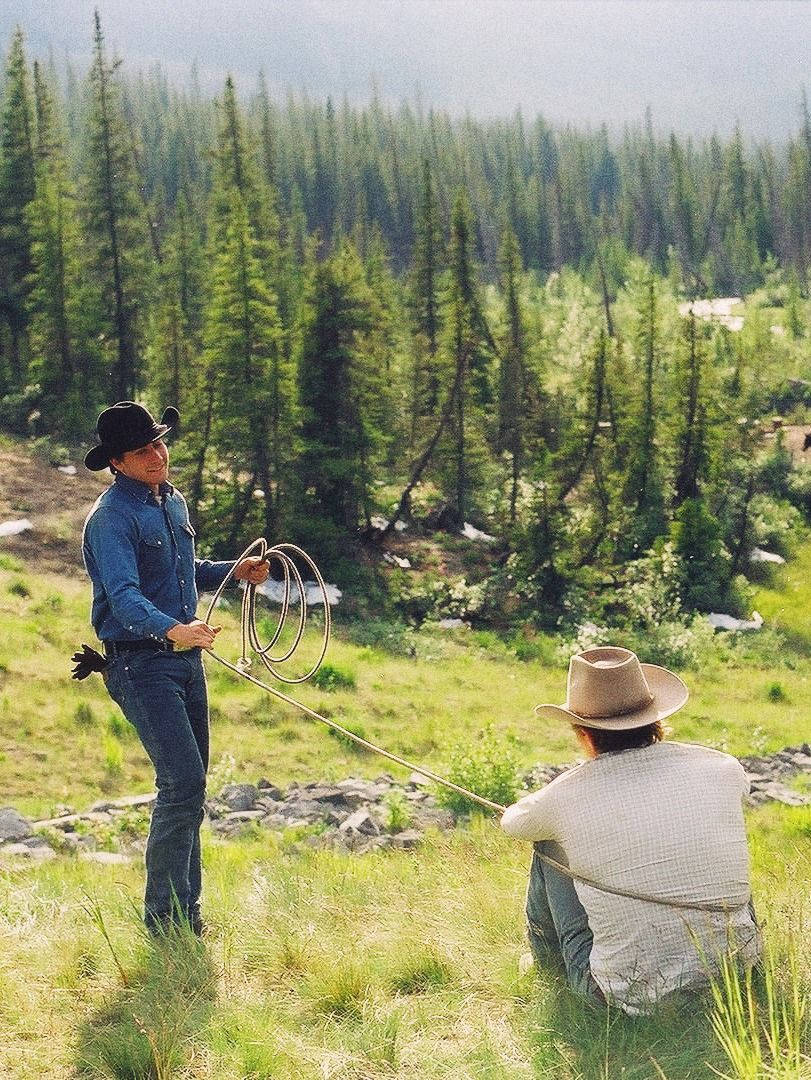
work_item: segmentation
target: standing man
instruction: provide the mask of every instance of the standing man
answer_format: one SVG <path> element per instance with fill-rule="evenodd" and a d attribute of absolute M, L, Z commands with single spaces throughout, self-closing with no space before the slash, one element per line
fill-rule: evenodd
<path fill-rule="evenodd" d="M 174 924 L 187 922 L 196 934 L 202 934 L 200 826 L 202 822 L 209 751 L 208 704 L 201 649 L 211 648 L 219 630 L 196 618 L 198 590 L 214 590 L 223 582 L 234 563 L 195 559 L 194 533 L 183 496 L 168 481 L 168 450 L 162 438 L 178 423 L 178 410 L 168 407 L 159 425 L 143 405 L 124 400 L 101 412 L 97 424 L 98 444 L 87 453 L 84 464 L 95 472 L 109 466 L 116 479 L 95 503 L 85 522 L 82 554 L 93 588 L 91 620 L 108 660 L 102 674 L 108 691 L 136 730 L 154 766 L 158 793 L 152 816 L 146 851 L 145 923 L 152 933 L 161 933 Z M 236 568 L 234 577 L 258 585 L 268 577 L 269 565 L 258 558 L 245 558 Z"/>
<path fill-rule="evenodd" d="M 756 962 L 761 944 L 751 902 L 748 851 L 741 800 L 750 788 L 744 770 L 734 757 L 702 746 L 663 741 L 662 721 L 685 705 L 689 694 L 682 680 L 664 668 L 641 663 L 633 652 L 618 647 L 600 647 L 571 657 L 565 705 L 539 705 L 536 713 L 570 722 L 589 759 L 507 809 L 501 821 L 506 833 L 535 843 L 526 906 L 530 943 L 536 960 L 553 958 L 563 962 L 571 988 L 592 1001 L 609 1001 L 631 1014 L 648 1012 L 657 1000 L 675 990 L 705 985 L 725 954 L 733 953 L 744 966 Z M 542 855 L 569 869 L 574 878 L 543 861 Z"/>

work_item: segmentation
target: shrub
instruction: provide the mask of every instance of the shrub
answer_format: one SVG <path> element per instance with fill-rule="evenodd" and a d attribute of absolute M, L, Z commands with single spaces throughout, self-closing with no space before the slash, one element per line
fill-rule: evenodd
<path fill-rule="evenodd" d="M 113 736 L 108 734 L 103 738 L 104 767 L 108 777 L 112 778 L 120 776 L 123 770 L 124 755 L 122 747 L 119 741 Z"/>
<path fill-rule="evenodd" d="M 788 701 L 788 697 L 782 685 L 778 682 L 771 682 L 766 689 L 766 695 L 768 700 L 773 703 L 783 703 Z"/>
<path fill-rule="evenodd" d="M 14 595 L 24 598 L 28 598 L 32 595 L 26 582 L 22 579 L 17 579 L 9 585 L 9 592 Z"/>
<path fill-rule="evenodd" d="M 75 724 L 80 727 L 90 728 L 96 725 L 96 717 L 89 703 L 82 701 L 76 707 L 73 718 Z"/>
<path fill-rule="evenodd" d="M 721 526 L 701 498 L 685 499 L 679 508 L 671 525 L 671 534 L 674 544 L 674 552 L 683 562 L 684 570 L 681 583 L 682 600 L 685 607 L 702 611 L 723 610 L 728 602 L 729 558 L 722 544 Z"/>
<path fill-rule="evenodd" d="M 342 627 L 342 635 L 353 644 L 367 647 L 396 656 L 413 657 L 418 653 L 413 631 L 403 623 L 389 621 L 382 619 L 360 619 L 347 622 Z"/>
<path fill-rule="evenodd" d="M 391 833 L 401 832 L 411 826 L 412 818 L 409 806 L 401 792 L 393 791 L 385 799 L 386 814 L 385 825 L 387 831 Z"/>
<path fill-rule="evenodd" d="M 323 663 L 312 677 L 312 683 L 323 690 L 330 691 L 341 689 L 356 689 L 356 678 L 353 671 L 330 663 Z"/>
<path fill-rule="evenodd" d="M 519 787 L 517 763 L 507 740 L 498 738 L 489 724 L 467 744 L 459 744 L 453 749 L 447 772 L 448 778 L 454 783 L 482 797 L 504 805 L 514 802 Z M 441 804 L 457 814 L 479 808 L 477 804 L 465 796 L 448 788 L 440 787 L 436 797 Z"/>
<path fill-rule="evenodd" d="M 334 738 L 345 748 L 361 753 L 366 752 L 365 748 L 356 742 L 343 732 L 330 727 L 327 732 Z M 366 739 L 366 733 L 362 724 L 358 722 L 346 721 L 342 725 L 345 729 L 360 738 Z"/>
<path fill-rule="evenodd" d="M 108 720 L 107 725 L 109 734 L 115 738 L 120 740 L 128 737 L 132 730 L 121 713 L 111 711 L 108 715 Z"/>
<path fill-rule="evenodd" d="M 41 600 L 34 608 L 34 613 L 41 614 L 60 613 L 64 607 L 64 598 L 59 594 L 55 593 L 51 593 Z"/>

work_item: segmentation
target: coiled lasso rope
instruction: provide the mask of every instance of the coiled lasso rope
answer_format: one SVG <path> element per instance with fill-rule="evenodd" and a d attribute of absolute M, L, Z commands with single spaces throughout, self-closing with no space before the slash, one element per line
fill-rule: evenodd
<path fill-rule="evenodd" d="M 204 620 L 209 625 L 215 607 L 240 562 L 251 555 L 281 566 L 284 582 L 284 592 L 277 626 L 269 641 L 263 646 L 260 640 L 256 620 L 256 586 L 246 581 L 242 599 L 240 632 L 242 651 L 235 665 L 211 649 L 204 650 L 219 663 L 241 677 L 365 748 L 399 765 L 457 793 L 493 812 L 504 813 L 505 807 L 466 789 L 422 766 L 389 752 L 250 674 L 251 658 L 247 653 L 250 646 L 272 676 L 289 685 L 300 684 L 310 679 L 320 667 L 328 648 L 331 631 L 331 617 L 328 590 L 320 571 L 311 557 L 296 545 L 284 543 L 269 547 L 264 537 L 253 541 L 240 555 L 210 601 Z M 292 658 L 301 642 L 306 627 L 308 607 L 304 583 L 296 561 L 302 562 L 312 571 L 323 601 L 324 626 L 318 658 L 305 674 L 294 678 L 282 674 L 276 666 Z M 668 907 L 727 913 L 748 905 L 749 899 L 742 904 L 706 903 L 663 898 L 613 887 L 573 872 L 565 865 L 538 850 L 537 844 L 534 851 L 542 861 L 567 877 L 606 893 Z M 300 607 L 298 623 L 292 644 L 277 657 L 271 653 L 283 634 L 294 598 L 292 586 L 298 591 Z"/>

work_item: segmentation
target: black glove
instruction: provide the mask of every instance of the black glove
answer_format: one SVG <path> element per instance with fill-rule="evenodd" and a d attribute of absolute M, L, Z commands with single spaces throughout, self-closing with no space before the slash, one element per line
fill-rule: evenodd
<path fill-rule="evenodd" d="M 106 668 L 108 661 L 103 655 L 86 644 L 82 644 L 82 652 L 75 652 L 70 661 L 76 665 L 72 673 L 72 679 L 83 680 L 94 672 L 102 672 Z"/>

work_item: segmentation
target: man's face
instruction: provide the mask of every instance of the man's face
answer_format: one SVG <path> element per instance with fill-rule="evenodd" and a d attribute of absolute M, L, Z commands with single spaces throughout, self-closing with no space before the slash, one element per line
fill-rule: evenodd
<path fill-rule="evenodd" d="M 161 438 L 139 448 L 126 452 L 119 458 L 112 459 L 112 463 L 119 472 L 139 482 L 155 487 L 166 481 L 168 474 L 168 450 Z"/>

